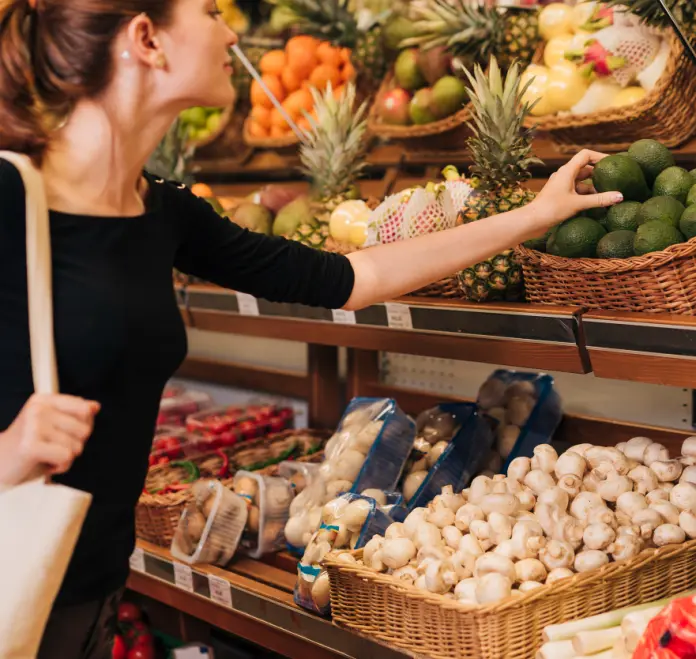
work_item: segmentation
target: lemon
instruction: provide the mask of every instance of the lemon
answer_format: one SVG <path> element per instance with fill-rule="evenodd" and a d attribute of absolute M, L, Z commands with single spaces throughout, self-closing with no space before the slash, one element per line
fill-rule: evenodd
<path fill-rule="evenodd" d="M 569 34 L 565 34 L 552 38 L 546 45 L 544 51 L 544 62 L 547 67 L 552 67 L 555 65 L 565 61 L 565 52 L 572 49 L 572 45 L 574 41 L 574 37 Z"/>
<path fill-rule="evenodd" d="M 365 241 L 367 237 L 367 224 L 371 213 L 370 209 L 364 201 L 360 200 L 349 200 L 338 205 L 331 215 L 329 223 L 329 231 L 331 236 L 336 240 L 340 242 L 350 242 L 357 245 L 362 245 Z M 364 227 L 364 236 L 359 243 L 354 242 L 351 238 L 351 229 L 353 225 Z M 355 236 L 362 235 L 360 228 L 355 232 Z"/>
<path fill-rule="evenodd" d="M 571 34 L 573 30 L 573 12 L 570 6 L 560 2 L 556 2 L 548 5 L 539 13 L 539 30 L 540 34 L 544 40 L 548 41 L 555 37 L 566 34 Z"/>
<path fill-rule="evenodd" d="M 620 90 L 612 102 L 610 107 L 617 108 L 635 104 L 642 100 L 646 96 L 646 92 L 642 87 L 634 86 L 630 86 Z"/>
<path fill-rule="evenodd" d="M 547 84 L 546 99 L 557 112 L 569 110 L 584 97 L 590 82 L 581 75 L 576 65 L 571 62 L 564 61 L 551 68 Z"/>

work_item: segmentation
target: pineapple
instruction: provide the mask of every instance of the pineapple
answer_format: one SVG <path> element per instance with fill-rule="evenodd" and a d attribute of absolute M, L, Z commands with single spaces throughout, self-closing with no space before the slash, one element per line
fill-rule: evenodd
<path fill-rule="evenodd" d="M 375 16 L 368 8 L 354 13 L 350 8 L 350 0 L 272 0 L 276 7 L 282 7 L 296 15 L 295 26 L 300 32 L 329 42 L 336 46 L 345 47 L 352 49 L 352 61 L 358 74 L 359 83 L 368 93 L 375 90 L 379 85 L 387 72 L 388 64 L 383 41 L 383 31 L 381 20 L 386 14 Z"/>
<path fill-rule="evenodd" d="M 537 11 L 528 9 L 489 7 L 484 0 L 425 0 L 423 4 L 413 5 L 412 10 L 415 20 L 414 27 L 418 35 L 406 40 L 402 45 L 407 47 L 416 46 L 427 50 L 439 46 L 444 46 L 454 55 L 468 61 L 472 60 L 484 66 L 492 55 L 496 56 L 502 68 L 507 70 L 515 60 L 529 65 L 540 42 Z"/>
<path fill-rule="evenodd" d="M 177 118 L 148 160 L 146 167 L 148 172 L 165 180 L 175 180 L 190 183 L 189 164 L 196 150 L 188 144 L 188 128 Z"/>
<path fill-rule="evenodd" d="M 648 25 L 661 28 L 671 28 L 671 24 L 658 0 L 609 0 L 608 5 L 613 6 L 622 6 L 638 16 Z M 696 13 L 693 0 L 666 0 L 665 3 L 678 23 L 687 34 L 696 35 Z"/>
<path fill-rule="evenodd" d="M 474 190 L 459 213 L 458 223 L 464 224 L 522 207 L 534 199 L 535 194 L 522 185 L 530 176 L 529 167 L 534 164 L 542 164 L 531 152 L 534 130 L 524 128 L 524 122 L 529 114 L 531 106 L 521 101 L 525 88 L 521 88 L 520 65 L 514 62 L 504 80 L 496 59 L 492 57 L 487 75 L 478 64 L 473 75 L 465 71 L 472 88 L 468 90 L 473 106 L 473 123 L 469 125 L 474 135 L 467 141 L 475 163 L 471 170 L 471 183 Z M 522 270 L 515 261 L 512 250 L 508 250 L 459 273 L 460 283 L 468 299 L 479 302 L 498 299 L 514 301 L 523 298 Z"/>
<path fill-rule="evenodd" d="M 300 225 L 290 238 L 313 247 L 323 247 L 329 235 L 328 223 L 332 212 L 339 204 L 358 195 L 356 182 L 365 167 L 363 138 L 367 127 L 365 118 L 367 107 L 366 101 L 355 111 L 356 91 L 355 85 L 349 83 L 341 96 L 336 100 L 330 84 L 323 93 L 315 89 L 311 90 L 315 106 L 316 120 L 308 116 L 312 128 L 301 143 L 299 153 L 303 171 L 311 180 L 313 217 L 311 222 Z"/>

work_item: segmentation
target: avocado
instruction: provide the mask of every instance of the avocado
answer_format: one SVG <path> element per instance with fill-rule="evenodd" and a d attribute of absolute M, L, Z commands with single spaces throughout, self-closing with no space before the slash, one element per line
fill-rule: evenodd
<path fill-rule="evenodd" d="M 687 170 L 675 166 L 667 169 L 660 173 L 656 179 L 653 191 L 653 196 L 671 196 L 678 200 L 685 205 L 687 196 L 693 184 L 693 179 Z"/>
<path fill-rule="evenodd" d="M 628 230 L 617 230 L 609 233 L 602 237 L 597 245 L 597 258 L 628 258 L 634 256 L 634 246 L 635 232 Z"/>
<path fill-rule="evenodd" d="M 674 157 L 667 147 L 654 140 L 648 139 L 641 139 L 630 146 L 628 153 L 639 164 L 643 171 L 648 185 L 652 185 L 659 174 L 667 168 L 672 167 L 676 164 Z"/>
<path fill-rule="evenodd" d="M 692 205 L 685 210 L 680 220 L 679 227 L 680 231 L 686 238 L 688 240 L 696 236 L 696 205 Z"/>
<path fill-rule="evenodd" d="M 610 210 L 607 208 L 600 207 L 584 211 L 584 214 L 588 217 L 597 221 L 606 229 L 607 227 L 608 211 Z M 590 179 L 589 183 L 591 186 L 592 182 Z"/>
<path fill-rule="evenodd" d="M 651 220 L 638 227 L 634 241 L 634 251 L 636 255 L 644 255 L 653 252 L 661 251 L 673 244 L 684 242 L 684 237 L 679 230 L 667 223 L 657 220 Z"/>
<path fill-rule="evenodd" d="M 524 242 L 524 246 L 530 249 L 543 252 L 547 252 L 547 244 L 552 235 L 555 233 L 556 227 L 551 228 L 543 236 L 538 238 L 534 238 Z"/>
<path fill-rule="evenodd" d="M 622 193 L 625 201 L 637 201 L 642 202 L 650 198 L 650 192 L 640 165 L 630 157 L 619 155 L 611 155 L 598 162 L 594 169 L 592 177 L 594 187 L 599 193 L 617 191 Z"/>
<path fill-rule="evenodd" d="M 560 256 L 557 248 L 556 241 L 556 236 L 558 227 L 554 227 L 551 232 L 547 240 L 546 247 L 546 252 L 551 255 Z"/>
<path fill-rule="evenodd" d="M 606 223 L 606 227 L 609 232 L 613 232 L 623 230 L 635 231 L 638 226 L 637 216 L 642 204 L 634 201 L 626 201 L 609 208 Z"/>
<path fill-rule="evenodd" d="M 667 223 L 675 227 L 678 227 L 680 219 L 685 209 L 684 205 L 680 203 L 677 199 L 667 196 L 656 196 L 642 204 L 636 218 L 639 225 L 643 224 L 648 221 L 657 220 Z"/>
<path fill-rule="evenodd" d="M 606 230 L 596 221 L 587 217 L 580 216 L 566 221 L 560 225 L 555 236 L 555 246 L 560 256 L 571 258 L 578 258 L 583 257 L 592 258 L 596 256 L 597 245 L 600 239 L 606 234 Z"/>
<path fill-rule="evenodd" d="M 687 207 L 696 204 L 696 184 L 694 184 L 687 195 L 686 205 Z"/>

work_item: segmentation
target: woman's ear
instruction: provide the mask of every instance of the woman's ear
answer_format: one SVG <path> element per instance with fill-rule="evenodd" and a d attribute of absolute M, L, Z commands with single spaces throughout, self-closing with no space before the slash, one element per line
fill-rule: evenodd
<path fill-rule="evenodd" d="M 130 58 L 153 68 L 162 69 L 166 68 L 166 57 L 159 41 L 157 37 L 155 28 L 151 20 L 145 13 L 141 13 L 129 22 L 126 32 L 129 44 L 127 49 L 130 54 Z"/>

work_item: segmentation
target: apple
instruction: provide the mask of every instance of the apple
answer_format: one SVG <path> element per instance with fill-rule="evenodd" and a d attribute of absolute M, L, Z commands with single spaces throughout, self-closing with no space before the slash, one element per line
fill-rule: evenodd
<path fill-rule="evenodd" d="M 381 98 L 378 108 L 379 114 L 384 123 L 394 125 L 408 125 L 410 121 L 409 112 L 410 94 L 404 89 L 397 87 L 390 91 Z"/>

